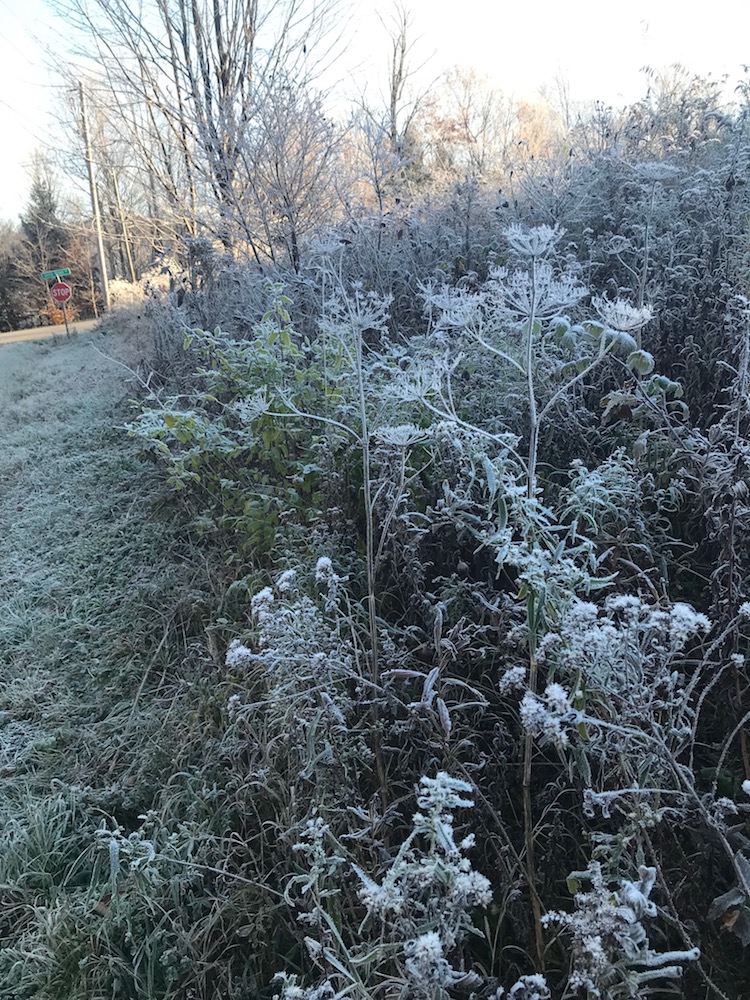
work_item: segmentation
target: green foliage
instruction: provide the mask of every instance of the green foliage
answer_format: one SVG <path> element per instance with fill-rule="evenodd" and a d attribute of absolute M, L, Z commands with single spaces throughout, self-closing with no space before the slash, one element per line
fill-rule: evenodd
<path fill-rule="evenodd" d="M 290 303 L 277 289 L 272 289 L 273 303 L 248 340 L 235 341 L 218 331 L 189 330 L 184 344 L 197 360 L 196 379 L 200 389 L 189 396 L 152 403 L 129 429 L 168 461 L 168 483 L 174 490 L 192 490 L 201 509 L 194 523 L 199 532 L 223 537 L 228 561 L 243 563 L 262 562 L 273 550 L 280 518 L 293 511 L 303 524 L 312 525 L 320 516 L 322 467 L 319 463 L 321 449 L 332 444 L 331 436 L 310 438 L 302 421 L 289 412 L 286 421 L 267 413 L 273 397 L 290 389 L 302 405 L 313 409 L 335 398 L 335 371 L 321 369 L 310 346 L 294 331 L 287 309 Z"/>

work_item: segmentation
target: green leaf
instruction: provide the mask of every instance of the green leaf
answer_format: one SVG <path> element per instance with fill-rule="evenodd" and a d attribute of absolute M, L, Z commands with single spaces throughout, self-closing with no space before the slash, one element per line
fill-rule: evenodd
<path fill-rule="evenodd" d="M 627 367 L 638 374 L 643 375 L 647 375 L 653 372 L 655 363 L 652 355 L 644 350 L 640 349 L 630 353 L 626 362 Z"/>
<path fill-rule="evenodd" d="M 597 321 L 587 321 L 582 323 L 580 327 L 587 339 L 598 342 L 600 339 L 605 329 L 604 325 Z"/>

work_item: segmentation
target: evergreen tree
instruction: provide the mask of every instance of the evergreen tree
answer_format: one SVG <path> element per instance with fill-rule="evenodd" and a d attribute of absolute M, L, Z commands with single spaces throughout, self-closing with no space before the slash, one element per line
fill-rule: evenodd
<path fill-rule="evenodd" d="M 38 158 L 33 166 L 32 181 L 27 207 L 20 219 L 24 237 L 26 262 L 37 277 L 44 271 L 63 266 L 69 241 L 69 236 L 59 214 L 59 200 L 54 181 L 49 166 Z"/>

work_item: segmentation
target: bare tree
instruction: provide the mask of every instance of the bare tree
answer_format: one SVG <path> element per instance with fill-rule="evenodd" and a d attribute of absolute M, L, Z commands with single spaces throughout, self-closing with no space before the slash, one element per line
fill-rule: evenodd
<path fill-rule="evenodd" d="M 445 75 L 436 97 L 432 102 L 428 119 L 428 140 L 432 161 L 439 167 L 454 175 L 483 177 L 496 176 L 507 167 L 516 118 L 515 106 L 485 77 L 477 74 L 475 70 L 456 67 Z"/>
<path fill-rule="evenodd" d="M 108 109 L 109 131 L 129 149 L 133 166 L 138 160 L 154 216 L 162 212 L 162 201 L 168 214 L 180 219 L 184 233 L 195 236 L 200 228 L 216 233 L 227 248 L 231 248 L 237 229 L 240 190 L 246 187 L 247 149 L 253 145 L 267 95 L 291 80 L 296 88 L 306 89 L 329 52 L 330 16 L 338 0 L 327 0 L 311 5 L 295 0 L 145 0 L 138 8 L 128 0 L 72 0 L 69 15 L 83 36 L 82 48 L 90 57 L 92 43 L 104 75 L 100 85 L 100 107 Z"/>

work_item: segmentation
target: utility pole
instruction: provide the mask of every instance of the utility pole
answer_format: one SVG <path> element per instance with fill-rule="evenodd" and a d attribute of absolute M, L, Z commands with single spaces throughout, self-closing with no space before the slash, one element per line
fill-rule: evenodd
<path fill-rule="evenodd" d="M 97 240 L 97 245 L 104 310 L 108 312 L 110 308 L 109 289 L 103 240 L 100 211 L 94 175 L 84 87 L 83 82 L 79 80 L 79 90 L 82 118 L 83 135 L 85 147 L 85 157 L 88 174 L 93 214 Z"/>

